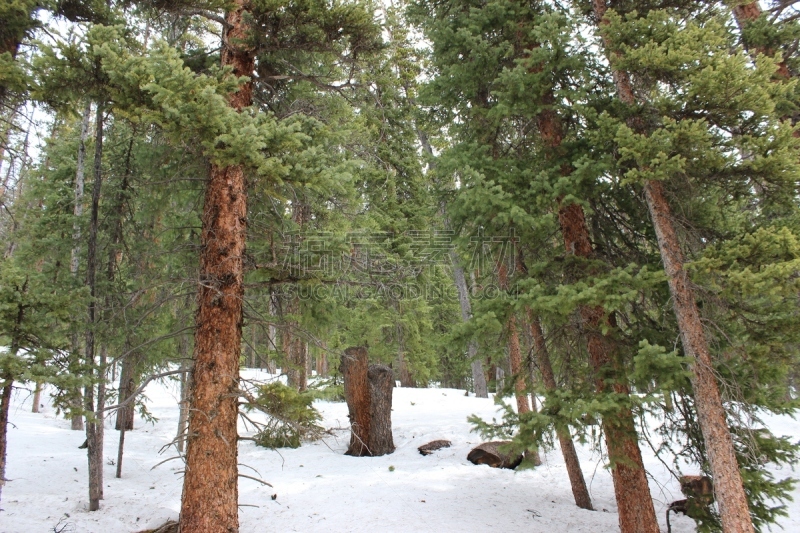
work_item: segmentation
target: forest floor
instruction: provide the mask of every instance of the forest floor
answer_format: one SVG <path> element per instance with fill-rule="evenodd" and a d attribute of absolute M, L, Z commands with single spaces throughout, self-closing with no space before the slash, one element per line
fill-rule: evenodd
<path fill-rule="evenodd" d="M 513 471 L 473 465 L 465 459 L 470 449 L 482 441 L 466 420 L 472 413 L 487 419 L 498 416 L 493 400 L 466 397 L 463 390 L 394 388 L 393 429 L 396 452 L 377 458 L 344 457 L 350 433 L 337 429 L 322 441 L 305 444 L 297 449 L 267 450 L 245 440 L 239 445 L 240 472 L 272 483 L 272 488 L 246 478 L 240 478 L 240 523 L 242 532 L 475 532 L 524 531 L 529 533 L 582 532 L 610 532 L 618 530 L 612 482 L 601 456 L 587 445 L 577 448 L 597 512 L 576 508 L 559 448 L 543 453 L 543 465 L 535 469 Z M 115 478 L 118 437 L 111 419 L 106 422 L 105 496 L 100 511 L 88 513 L 87 464 L 83 433 L 70 430 L 68 421 L 55 415 L 46 392 L 42 396 L 44 406 L 40 414 L 31 413 L 32 393 L 24 388 L 15 390 L 9 430 L 8 482 L 3 490 L 0 517 L 0 533 L 70 532 L 89 533 L 134 532 L 152 528 L 178 517 L 182 484 L 182 461 L 176 460 L 153 466 L 176 454 L 174 448 L 162 449 L 174 439 L 178 421 L 177 382 L 151 383 L 145 391 L 148 409 L 159 420 L 153 424 L 137 419 L 135 431 L 126 432 L 122 479 Z M 682 498 L 676 480 L 646 446 L 642 450 L 662 531 L 666 531 L 665 511 L 670 502 Z M 345 403 L 316 402 L 326 428 L 347 428 L 347 411 Z M 800 440 L 800 422 L 787 417 L 770 417 L 766 421 L 774 432 Z M 786 532 L 800 531 L 800 489 L 795 489 L 795 502 L 788 504 L 789 517 L 780 521 Z M 418 454 L 417 447 L 437 438 L 451 440 L 452 446 L 425 457 Z M 676 533 L 695 531 L 692 519 L 672 516 L 672 530 Z M 248 370 L 243 373 L 247 378 L 267 378 L 265 373 Z M 778 478 L 799 475 L 788 470 L 776 472 Z"/>

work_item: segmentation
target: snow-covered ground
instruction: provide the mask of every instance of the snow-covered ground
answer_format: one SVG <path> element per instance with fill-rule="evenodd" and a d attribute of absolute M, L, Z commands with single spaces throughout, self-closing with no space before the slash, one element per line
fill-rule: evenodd
<path fill-rule="evenodd" d="M 491 400 L 467 397 L 460 390 L 395 388 L 393 402 L 394 454 L 376 458 L 344 457 L 349 435 L 346 431 L 297 449 L 267 450 L 245 441 L 239 447 L 240 472 L 267 480 L 274 488 L 244 478 L 240 480 L 240 523 L 242 532 L 454 532 L 458 533 L 512 531 L 536 533 L 617 531 L 617 518 L 611 477 L 598 454 L 583 446 L 578 451 L 597 512 L 585 511 L 575 507 L 560 450 L 546 452 L 541 468 L 516 472 L 469 464 L 465 456 L 481 439 L 471 431 L 466 417 L 473 413 L 490 420 L 498 410 Z M 159 450 L 173 439 L 177 425 L 177 383 L 164 384 L 151 383 L 146 390 L 149 409 L 159 420 L 153 425 L 138 421 L 136 431 L 127 432 L 122 479 L 115 479 L 118 434 L 109 420 L 106 425 L 105 497 L 98 512 L 88 512 L 87 463 L 85 451 L 78 448 L 86 438 L 82 432 L 71 431 L 67 420 L 56 417 L 44 393 L 45 406 L 41 414 L 31 414 L 32 393 L 23 389 L 15 390 L 9 429 L 8 484 L 3 488 L 0 517 L 0 533 L 70 532 L 132 532 L 153 528 L 179 515 L 182 462 L 173 461 L 151 468 L 175 453 L 172 449 L 159 456 Z M 677 483 L 647 448 L 642 448 L 662 531 L 666 531 L 665 512 L 668 502 L 682 498 Z M 326 427 L 346 427 L 347 421 L 345 403 L 317 402 Z M 769 419 L 773 431 L 800 439 L 800 423 L 786 416 Z M 800 489 L 781 524 L 787 532 L 800 531 Z M 435 439 L 450 439 L 454 445 L 423 458 L 416 447 Z M 693 522 L 683 516 L 671 518 L 675 533 L 694 531 Z M 247 378 L 265 378 L 264 374 L 246 370 Z M 782 477 L 793 475 L 790 471 L 777 473 Z"/>

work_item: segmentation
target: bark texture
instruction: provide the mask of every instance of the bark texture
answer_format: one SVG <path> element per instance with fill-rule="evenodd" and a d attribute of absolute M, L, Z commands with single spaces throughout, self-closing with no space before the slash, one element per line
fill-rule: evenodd
<path fill-rule="evenodd" d="M 669 206 L 662 182 L 648 181 L 645 185 L 645 195 L 656 232 L 662 259 L 666 273 L 685 354 L 694 359 L 692 366 L 692 382 L 695 398 L 695 405 L 708 456 L 711 471 L 714 477 L 714 490 L 718 504 L 724 532 L 749 532 L 754 530 L 730 432 L 728 428 L 725 411 L 714 373 L 713 365 L 693 291 L 683 266 L 683 254 L 671 220 Z"/>
<path fill-rule="evenodd" d="M 483 443 L 471 450 L 466 458 L 474 464 L 478 465 L 485 464 L 495 468 L 501 468 L 514 469 L 522 462 L 523 456 L 501 451 L 502 447 L 509 445 L 510 441 L 494 441 Z"/>
<path fill-rule="evenodd" d="M 120 402 L 130 397 L 137 388 L 135 372 L 134 354 L 130 354 L 122 360 L 122 366 L 120 374 L 119 389 L 118 397 Z M 115 427 L 116 430 L 134 430 L 135 400 L 118 409 L 116 418 Z"/>
<path fill-rule="evenodd" d="M 507 343 L 508 348 L 510 369 L 514 380 L 515 396 L 517 405 L 517 411 L 520 415 L 531 411 L 526 389 L 525 376 L 523 369 L 521 351 L 516 317 L 512 310 L 508 318 L 506 326 L 508 338 Z M 500 289 L 508 292 L 509 286 L 506 266 L 500 263 L 498 271 Z"/>
<path fill-rule="evenodd" d="M 351 440 L 346 455 L 359 456 L 379 456 L 392 453 L 395 449 L 392 434 L 391 418 L 392 392 L 394 385 L 393 370 L 387 366 L 375 364 L 369 366 L 367 350 L 363 347 L 347 348 L 342 359 L 340 369 L 344 379 L 344 388 L 351 426 Z"/>
<path fill-rule="evenodd" d="M 327 377 L 329 372 L 328 361 L 326 348 L 324 345 L 319 351 L 315 360 L 316 364 L 316 371 L 318 376 L 323 377 Z"/>
<path fill-rule="evenodd" d="M 367 351 L 364 347 L 347 348 L 341 360 L 340 371 L 343 377 L 345 397 L 349 412 L 348 416 L 351 426 L 351 440 L 345 455 L 360 456 L 370 455 L 368 449 L 371 417 L 370 406 L 370 391 L 368 379 L 368 356 Z"/>
<path fill-rule="evenodd" d="M 13 388 L 13 380 L 10 375 L 6 375 L 2 383 L 2 396 L 0 399 L 0 502 L 2 497 L 2 490 L 6 480 L 5 476 L 7 456 L 7 432 L 10 409 L 11 396 Z"/>
<path fill-rule="evenodd" d="M 659 529 L 640 450 L 632 412 L 626 408 L 620 408 L 616 413 L 604 417 L 602 423 L 611 469 L 617 505 L 621 533 L 658 533 Z M 584 333 L 586 337 L 591 367 L 595 375 L 595 389 L 601 394 L 607 391 L 607 381 L 611 381 L 614 392 L 625 395 L 631 393 L 624 379 L 624 373 L 616 357 L 613 341 L 610 336 L 617 326 L 612 317 L 607 317 L 604 309 L 599 306 L 581 306 L 580 311 Z M 570 204 L 559 209 L 559 218 L 567 252 L 587 258 L 591 257 L 593 252 L 583 210 L 578 204 Z M 604 327 L 608 333 L 603 334 Z"/>
<path fill-rule="evenodd" d="M 195 362 L 192 374 L 188 443 L 181 509 L 180 530 L 184 533 L 238 533 L 237 400 L 242 328 L 243 268 L 247 215 L 245 174 L 240 165 L 222 166 L 212 164 L 206 187 L 201 236 L 200 277 L 195 337 Z M 226 14 L 227 27 L 224 32 L 221 55 L 222 65 L 231 67 L 235 76 L 252 76 L 255 64 L 254 52 L 243 45 L 248 41 L 248 17 L 249 1 L 235 0 L 231 11 Z M 245 82 L 238 91 L 228 96 L 233 109 L 242 110 L 252 103 L 252 82 Z"/>
<path fill-rule="evenodd" d="M 74 185 L 74 197 L 73 214 L 75 219 L 73 225 L 73 247 L 71 251 L 70 272 L 73 277 L 77 277 L 79 269 L 81 246 L 81 228 L 80 219 L 83 213 L 83 208 L 85 181 L 86 140 L 87 141 L 91 116 L 91 102 L 87 100 L 83 111 L 79 141 L 79 146 L 76 163 L 76 173 Z M 83 431 L 84 427 L 82 411 L 82 394 L 79 388 L 71 392 L 71 430 Z M 71 346 L 72 350 L 70 363 L 74 367 L 72 371 L 77 372 L 77 368 L 80 349 L 77 334 L 73 336 Z"/>
<path fill-rule="evenodd" d="M 102 359 L 99 365 L 95 358 L 96 288 L 97 258 L 97 237 L 99 222 L 99 204 L 102 180 L 103 122 L 103 104 L 97 103 L 95 120 L 95 147 L 93 173 L 94 177 L 93 182 L 90 217 L 87 245 L 86 285 L 89 289 L 90 296 L 87 314 L 87 328 L 85 338 L 85 362 L 93 378 L 98 384 L 97 399 L 93 382 L 84 387 L 84 408 L 86 417 L 85 428 L 87 439 L 87 453 L 89 477 L 89 511 L 99 510 L 100 506 L 99 502 L 103 497 L 103 415 L 102 406 L 104 394 L 104 371 Z M 95 399 L 98 409 L 95 413 Z"/>
<path fill-rule="evenodd" d="M 627 409 L 621 409 L 613 416 L 608 416 L 602 421 L 608 453 L 612 464 L 612 475 L 618 508 L 620 529 L 622 533 L 659 533 L 658 524 L 639 447 L 632 412 Z M 598 306 L 582 306 L 579 311 L 586 336 L 591 366 L 596 375 L 596 389 L 600 394 L 606 390 L 606 379 L 611 379 L 615 392 L 629 395 L 628 387 L 622 378 L 623 374 L 614 359 L 615 354 L 612 340 L 608 337 L 616 327 L 612 319 L 606 317 L 604 309 Z M 566 204 L 560 201 L 558 216 L 566 253 L 587 259 L 594 255 L 583 208 L 577 203 Z M 560 150 L 563 138 L 563 128 L 559 117 L 553 110 L 545 110 L 536 119 L 544 142 L 555 152 Z M 566 166 L 561 173 L 568 174 L 572 169 Z M 601 332 L 604 327 L 608 330 L 606 336 Z M 545 97 L 552 99 L 552 94 Z"/>
<path fill-rule="evenodd" d="M 698 417 L 714 482 L 714 489 L 719 508 L 723 530 L 727 533 L 742 533 L 754 531 L 747 500 L 723 406 L 694 293 L 685 270 L 682 250 L 672 222 L 669 204 L 661 181 L 647 180 L 643 186 L 651 218 L 656 234 L 685 354 L 695 359 L 692 365 L 692 380 Z M 635 105 L 637 101 L 628 72 L 613 69 L 613 73 L 619 100 L 628 105 Z M 593 0 L 594 13 L 602 32 L 602 26 L 608 23 L 605 18 L 607 7 L 606 0 Z M 602 35 L 607 54 L 613 52 L 607 37 Z M 743 16 L 752 14 L 753 4 L 739 12 Z M 632 121 L 634 130 L 644 133 L 643 125 Z"/>
<path fill-rule="evenodd" d="M 574 444 L 567 427 L 556 427 L 556 433 L 558 438 L 570 481 L 574 499 L 577 506 L 584 509 L 593 510 L 591 499 L 588 491 Z M 530 316 L 530 327 L 534 345 L 534 350 L 544 385 L 548 391 L 555 391 L 557 386 L 549 354 L 541 324 L 537 317 Z"/>
<path fill-rule="evenodd" d="M 32 413 L 39 413 L 40 411 L 41 396 L 43 385 L 42 383 L 37 381 L 35 385 L 33 400 L 32 407 Z"/>
<path fill-rule="evenodd" d="M 469 293 L 463 268 L 455 251 L 451 249 L 450 254 L 456 288 L 458 295 L 462 319 L 465 322 L 469 321 L 472 316 L 471 304 L 469 298 Z M 471 369 L 473 381 L 473 386 L 476 397 L 484 398 L 488 398 L 488 390 L 486 377 L 481 360 L 478 356 L 478 347 L 477 343 L 474 339 L 469 341 L 467 354 L 468 358 L 471 362 Z"/>
<path fill-rule="evenodd" d="M 370 393 L 370 428 L 368 446 L 371 456 L 380 456 L 393 453 L 395 449 L 392 433 L 391 413 L 394 382 L 392 369 L 384 365 L 373 364 L 368 367 L 368 377 Z"/>
<path fill-rule="evenodd" d="M 739 26 L 743 29 L 749 24 L 757 20 L 762 14 L 761 6 L 757 0 L 746 4 L 734 5 L 732 11 Z M 775 56 L 775 51 L 762 44 L 749 43 L 745 41 L 745 46 L 752 52 L 765 55 L 771 57 Z M 781 79 L 787 80 L 791 78 L 791 74 L 785 61 L 781 61 L 778 65 L 778 70 L 775 75 Z"/>

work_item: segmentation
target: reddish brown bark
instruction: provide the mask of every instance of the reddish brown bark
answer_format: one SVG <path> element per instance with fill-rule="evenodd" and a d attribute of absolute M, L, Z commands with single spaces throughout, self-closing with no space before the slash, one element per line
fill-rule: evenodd
<path fill-rule="evenodd" d="M 522 414 L 530 412 L 531 408 L 528 400 L 525 376 L 523 369 L 519 337 L 516 318 L 513 309 L 508 318 L 507 325 L 509 360 L 510 367 L 514 382 L 516 400 L 518 413 Z M 507 270 L 506 265 L 501 263 L 498 267 L 498 276 L 500 289 L 505 291 L 509 290 Z"/>
<path fill-rule="evenodd" d="M 749 24 L 757 20 L 763 14 L 758 0 L 747 4 L 735 5 L 731 8 L 735 18 L 740 27 L 743 29 Z M 758 54 L 762 54 L 771 57 L 775 56 L 775 51 L 763 45 L 753 45 L 749 43 L 745 43 L 748 49 Z M 777 77 L 784 79 L 791 79 L 791 74 L 785 61 L 781 61 L 778 65 Z"/>
<path fill-rule="evenodd" d="M 714 373 L 713 365 L 693 291 L 683 266 L 683 254 L 671 220 L 669 206 L 662 182 L 649 180 L 644 187 L 646 198 L 655 229 L 684 349 L 687 356 L 695 358 L 692 365 L 692 381 L 698 418 L 704 439 L 724 532 L 752 532 L 753 528 L 748 505 L 723 404 Z"/>
<path fill-rule="evenodd" d="M 391 417 L 392 395 L 394 380 L 392 369 L 384 365 L 373 364 L 368 367 L 368 375 L 370 398 L 370 424 L 368 446 L 371 456 L 380 456 L 393 453 L 395 449 L 393 441 Z"/>
<path fill-rule="evenodd" d="M 672 223 L 669 204 L 661 181 L 647 180 L 643 186 L 652 222 L 655 230 L 685 354 L 695 359 L 692 365 L 692 380 L 698 417 L 714 482 L 714 488 L 723 529 L 727 533 L 748 533 L 754 530 L 731 436 L 727 424 L 725 411 L 714 374 L 713 365 L 705 336 L 694 293 L 683 265 L 684 261 L 680 243 Z M 615 82 L 620 100 L 629 105 L 637 104 L 630 78 L 626 72 L 613 69 Z M 602 31 L 602 26 L 606 24 L 605 14 L 607 10 L 606 0 L 593 0 L 594 12 Z M 602 35 L 607 53 L 612 52 L 608 38 Z M 637 122 L 632 126 L 641 132 L 644 128 Z"/>
<path fill-rule="evenodd" d="M 285 331 L 284 340 L 284 349 L 286 353 L 287 363 L 286 373 L 288 385 L 296 388 L 301 392 L 307 390 L 308 378 L 307 366 L 308 358 L 307 347 L 305 341 L 296 335 L 296 331 L 299 327 L 298 323 L 293 321 Z M 293 306 L 295 308 L 299 307 L 299 301 L 296 300 L 296 296 L 290 296 L 294 299 Z"/>
<path fill-rule="evenodd" d="M 318 376 L 322 377 L 326 377 L 328 374 L 328 363 L 327 354 L 325 349 L 321 349 L 318 354 L 316 358 L 316 371 Z"/>
<path fill-rule="evenodd" d="M 612 416 L 604 417 L 603 426 L 608 453 L 611 462 L 616 501 L 618 508 L 620 529 L 622 533 L 658 533 L 659 529 L 642 459 L 632 413 L 629 409 L 622 408 Z M 596 388 L 599 393 L 606 391 L 606 379 L 612 380 L 616 393 L 630 394 L 623 377 L 624 373 L 615 360 L 613 341 L 609 338 L 616 326 L 601 306 L 581 306 L 580 313 L 586 334 L 590 363 L 596 375 Z M 583 209 L 578 203 L 565 204 L 560 202 L 558 216 L 566 253 L 588 259 L 594 254 Z M 546 110 L 537 117 L 538 126 L 543 139 L 548 147 L 555 151 L 560 149 L 563 138 L 563 131 L 560 118 L 554 111 Z M 572 169 L 566 166 L 561 173 L 568 174 Z M 601 331 L 606 328 L 606 335 Z"/>
<path fill-rule="evenodd" d="M 343 376 L 345 397 L 348 408 L 351 430 L 351 439 L 349 447 L 345 454 L 359 457 L 370 455 L 368 448 L 369 442 L 371 414 L 370 409 L 370 392 L 368 378 L 368 355 L 366 349 L 362 347 L 355 347 L 346 349 L 341 361 L 340 370 Z"/>
<path fill-rule="evenodd" d="M 589 510 L 593 510 L 591 499 L 585 481 L 575 447 L 567 427 L 557 427 L 556 432 L 560 445 L 570 481 L 574 499 L 577 506 Z M 533 339 L 536 356 L 545 388 L 549 391 L 554 391 L 558 388 L 553 371 L 549 354 L 540 321 L 529 313 L 530 328 Z"/>
<path fill-rule="evenodd" d="M 212 164 L 206 188 L 201 238 L 200 277 L 195 337 L 195 364 L 192 372 L 188 442 L 180 521 L 180 531 L 195 533 L 230 533 L 238 531 L 237 409 L 239 368 L 242 327 L 243 265 L 247 209 L 244 171 L 240 165 L 224 166 Z M 249 7 L 247 0 L 235 0 L 233 10 L 226 14 L 227 26 L 223 39 L 222 65 L 231 67 L 235 76 L 251 76 L 254 69 L 254 52 L 244 47 L 248 35 L 247 14 Z M 232 108 L 241 110 L 249 106 L 252 100 L 252 83 L 246 82 L 228 98 Z"/>

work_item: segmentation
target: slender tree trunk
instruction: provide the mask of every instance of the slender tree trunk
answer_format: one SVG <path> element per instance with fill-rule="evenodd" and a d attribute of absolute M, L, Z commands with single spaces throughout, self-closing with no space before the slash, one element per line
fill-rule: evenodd
<path fill-rule="evenodd" d="M 96 112 L 95 131 L 94 178 L 92 195 L 89 231 L 87 242 L 87 271 L 86 284 L 89 289 L 90 295 L 85 343 L 86 372 L 93 376 L 91 382 L 84 387 L 84 407 L 86 416 L 87 453 L 89 468 L 89 511 L 97 511 L 100 507 L 99 502 L 102 498 L 102 446 L 103 442 L 102 421 L 97 418 L 95 411 L 95 398 L 94 381 L 98 380 L 98 386 L 103 377 L 103 370 L 97 364 L 95 357 L 96 290 L 97 250 L 97 237 L 99 221 L 99 205 L 102 177 L 103 121 L 103 106 L 98 102 Z M 98 407 L 101 398 L 98 391 Z"/>
<path fill-rule="evenodd" d="M 114 281 L 118 259 L 118 247 L 122 241 L 123 227 L 123 215 L 131 169 L 131 159 L 135 133 L 135 129 L 131 136 L 126 153 L 125 170 L 113 212 L 117 218 L 113 225 L 113 233 L 110 246 L 107 267 L 107 279 L 110 283 Z M 119 432 L 119 437 L 116 470 L 116 478 L 121 478 L 124 452 L 125 437 L 127 430 L 132 430 L 134 425 L 135 399 L 128 404 L 117 410 L 116 427 Z M 119 401 L 129 398 L 136 389 L 136 364 L 137 354 L 131 352 L 123 359 L 118 392 Z M 111 308 L 112 301 L 109 296 L 106 301 L 107 310 Z"/>
<path fill-rule="evenodd" d="M 13 387 L 13 375 L 8 371 L 2 380 L 2 395 L 0 398 L 0 502 L 2 499 L 2 490 L 6 480 L 5 474 L 6 470 L 8 437 L 7 433 L 9 418 L 11 398 Z M 17 315 L 15 319 L 15 325 L 10 334 L 11 339 L 9 350 L 11 357 L 16 357 L 19 350 L 20 329 L 25 316 L 25 307 L 20 303 L 17 308 Z M 21 290 L 23 294 L 27 291 L 28 282 L 27 277 Z"/>
<path fill-rule="evenodd" d="M 328 377 L 328 370 L 327 349 L 324 344 L 319 350 L 316 359 L 316 367 L 317 375 L 321 377 Z"/>
<path fill-rule="evenodd" d="M 501 392 L 505 385 L 505 370 L 499 365 L 495 367 L 495 378 L 496 382 L 495 389 L 498 394 Z"/>
<path fill-rule="evenodd" d="M 621 533 L 659 533 L 658 525 L 639 446 L 632 412 L 627 408 L 621 407 L 616 413 L 603 417 L 603 427 L 611 468 L 618 508 Z M 606 391 L 606 380 L 612 379 L 614 392 L 621 395 L 628 395 L 630 391 L 624 377 L 624 371 L 616 357 L 613 341 L 609 336 L 617 327 L 612 317 L 607 317 L 604 309 L 599 306 L 581 306 L 580 313 L 587 340 L 590 363 L 596 377 L 596 391 L 601 394 Z M 579 205 L 571 204 L 560 208 L 559 218 L 567 251 L 583 257 L 590 257 L 593 253 L 583 211 Z"/>
<path fill-rule="evenodd" d="M 714 490 L 725 532 L 750 532 L 754 530 L 731 435 L 727 423 L 726 414 L 714 372 L 714 368 L 693 291 L 683 266 L 683 256 L 679 241 L 672 225 L 669 207 L 662 182 L 657 181 L 647 181 L 644 188 L 649 211 L 654 225 L 671 295 L 685 354 L 693 359 L 691 366 L 695 404 L 713 479 Z"/>
<path fill-rule="evenodd" d="M 7 431 L 9 420 L 11 397 L 13 386 L 13 379 L 9 373 L 4 378 L 2 384 L 2 396 L 0 399 L 0 502 L 2 497 L 2 490 L 6 480 L 5 476 L 7 456 Z"/>
<path fill-rule="evenodd" d="M 450 254 L 455 284 L 458 295 L 462 319 L 465 323 L 470 320 L 472 316 L 471 304 L 469 298 L 469 293 L 463 268 L 455 251 L 451 249 Z M 470 339 L 468 346 L 467 355 L 471 363 L 471 368 L 474 390 L 476 397 L 488 398 L 488 389 L 485 375 L 481 359 L 478 356 L 478 346 L 476 340 Z"/>
<path fill-rule="evenodd" d="M 185 446 L 187 437 L 186 433 L 188 422 L 189 407 L 190 379 L 191 376 L 189 372 L 191 366 L 189 362 L 188 339 L 186 335 L 182 335 L 179 344 L 179 349 L 181 357 L 181 363 L 180 367 L 183 371 L 180 375 L 180 389 L 179 416 L 176 439 L 178 452 L 182 455 L 185 451 Z"/>
<path fill-rule="evenodd" d="M 621 533 L 659 533 L 659 528 L 640 451 L 632 412 L 626 408 L 620 408 L 616 414 L 603 417 L 604 434 L 610 460 Z M 605 392 L 607 379 L 612 378 L 614 391 L 627 396 L 629 391 L 621 365 L 617 360 L 611 336 L 616 327 L 612 317 L 607 317 L 603 307 L 582 306 L 579 310 L 587 340 L 590 364 L 596 376 L 596 389 L 599 394 Z M 558 217 L 566 252 L 584 258 L 591 258 L 594 253 L 583 208 L 577 203 L 564 204 L 560 199 Z M 546 145 L 554 152 L 560 151 L 563 138 L 563 129 L 560 118 L 551 108 L 540 113 L 537 118 L 540 133 Z M 545 104 L 553 102 L 553 94 L 548 92 L 543 98 Z M 569 165 L 562 168 L 562 174 L 567 175 L 573 170 Z"/>
<path fill-rule="evenodd" d="M 212 164 L 206 191 L 202 221 L 200 274 L 195 339 L 195 362 L 192 377 L 189 435 L 180 519 L 181 533 L 229 533 L 238 531 L 238 503 L 237 434 L 239 361 L 242 331 L 243 269 L 247 216 L 245 171 L 240 165 L 222 166 Z M 255 54 L 243 44 L 249 42 L 249 1 L 235 0 L 232 4 L 234 9 L 227 13 L 221 55 L 222 65 L 231 67 L 235 76 L 252 76 L 255 65 Z M 230 106 L 241 111 L 252 103 L 252 82 L 248 81 L 229 97 Z"/>
<path fill-rule="evenodd" d="M 694 359 L 691 366 L 695 403 L 713 478 L 714 491 L 719 508 L 723 530 L 727 533 L 742 533 L 754 531 L 747 500 L 730 432 L 727 425 L 726 414 L 714 373 L 713 364 L 694 295 L 685 270 L 683 256 L 679 240 L 673 226 L 669 204 L 661 181 L 647 180 L 643 186 L 650 215 L 656 234 L 685 354 Z M 619 99 L 625 104 L 634 106 L 637 102 L 628 73 L 614 69 L 613 73 Z M 602 27 L 608 23 L 605 17 L 607 9 L 606 0 L 593 0 L 593 9 L 603 35 Z M 607 54 L 613 53 L 607 37 L 602 35 Z M 640 124 L 634 124 L 636 130 L 643 130 Z"/>
<path fill-rule="evenodd" d="M 123 360 L 120 375 L 118 396 L 120 401 L 126 399 L 132 395 L 137 388 L 136 379 L 136 361 L 133 360 L 138 356 L 134 353 L 129 353 Z M 134 429 L 135 408 L 135 400 L 129 404 L 117 410 L 115 429 L 128 431 Z"/>
<path fill-rule="evenodd" d="M 398 339 L 398 371 L 400 383 L 402 387 L 410 388 L 414 388 L 416 385 L 415 381 L 412 377 L 408 367 L 407 361 L 405 359 L 405 350 L 402 325 L 399 321 L 396 326 Z"/>
<path fill-rule="evenodd" d="M 95 418 L 97 426 L 96 433 L 99 467 L 97 471 L 96 483 L 99 491 L 99 498 L 104 500 L 103 467 L 104 433 L 105 408 L 107 385 L 106 386 L 107 374 L 107 348 L 104 344 L 100 347 L 97 374 L 97 381 L 98 379 Z"/>
<path fill-rule="evenodd" d="M 32 413 L 40 413 L 40 408 L 41 396 L 43 385 L 41 381 L 36 381 L 35 385 L 32 408 Z"/>
<path fill-rule="evenodd" d="M 74 200 L 73 213 L 74 217 L 73 228 L 73 247 L 71 253 L 70 272 L 73 277 L 78 276 L 81 249 L 81 218 L 83 214 L 83 203 L 85 179 L 86 143 L 88 138 L 89 126 L 91 115 L 91 102 L 87 101 L 83 111 L 79 141 L 79 146 L 76 164 L 76 174 L 74 188 Z M 71 430 L 84 431 L 81 392 L 79 388 L 71 393 Z M 77 334 L 72 336 L 70 364 L 72 372 L 78 373 L 80 344 Z"/>
<path fill-rule="evenodd" d="M 126 430 L 124 424 L 120 429 L 119 436 L 118 451 L 117 458 L 116 471 L 115 478 L 121 478 L 122 472 L 122 467 L 124 447 L 125 436 Z"/>
<path fill-rule="evenodd" d="M 283 345 L 286 356 L 286 367 L 287 383 L 299 391 L 303 391 L 307 389 L 307 366 L 306 362 L 307 354 L 305 350 L 305 343 L 302 338 L 297 336 L 296 331 L 299 327 L 299 324 L 293 320 L 288 323 L 283 335 Z M 290 296 L 291 300 L 289 312 L 293 314 L 299 306 L 299 303 L 294 296 Z"/>
<path fill-rule="evenodd" d="M 249 348 L 249 368 L 257 368 L 257 361 L 256 338 L 256 327 L 254 323 L 251 327 L 251 342 Z"/>
<path fill-rule="evenodd" d="M 556 433 L 558 438 L 570 481 L 574 499 L 577 506 L 584 509 L 593 510 L 591 501 L 574 444 L 569 432 L 569 428 L 565 426 L 556 428 Z M 554 391 L 558 388 L 553 371 L 549 354 L 539 319 L 529 313 L 530 328 L 533 339 L 536 357 L 545 388 L 549 391 Z"/>
<path fill-rule="evenodd" d="M 527 394 L 527 387 L 525 381 L 525 374 L 523 370 L 521 352 L 516 317 L 513 311 L 510 314 L 506 325 L 508 337 L 508 341 L 509 363 L 515 390 L 515 394 L 518 414 L 523 414 L 531 411 Z M 498 274 L 500 289 L 507 292 L 509 288 L 507 270 L 505 264 L 501 263 L 498 267 Z"/>
<path fill-rule="evenodd" d="M 270 288 L 269 301 L 269 313 L 271 318 L 267 330 L 268 339 L 267 340 L 267 348 L 265 352 L 265 364 L 267 372 L 274 375 L 277 371 L 274 357 L 270 357 L 269 354 L 277 352 L 277 329 L 274 322 L 277 312 L 275 300 L 276 296 Z"/>

